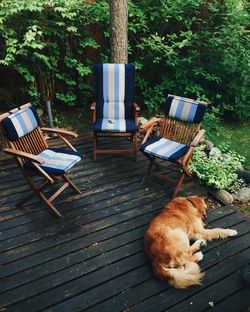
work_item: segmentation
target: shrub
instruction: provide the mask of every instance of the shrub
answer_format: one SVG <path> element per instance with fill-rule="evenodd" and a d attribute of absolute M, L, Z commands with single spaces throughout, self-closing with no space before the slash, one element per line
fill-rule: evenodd
<path fill-rule="evenodd" d="M 243 161 L 244 161 L 244 157 L 240 156 L 236 153 L 232 151 L 228 151 L 228 146 L 222 146 L 221 148 L 224 152 L 228 152 L 224 158 L 222 152 L 218 153 L 208 156 L 205 151 L 205 145 L 199 145 L 195 150 L 192 159 L 189 166 L 190 172 L 196 175 L 201 183 L 205 184 L 210 187 L 216 189 L 226 189 L 231 192 L 235 192 L 244 185 L 244 181 L 238 178 L 237 172 Z"/>
<path fill-rule="evenodd" d="M 167 93 L 176 94 L 207 101 L 219 110 L 221 114 L 240 120 L 246 120 L 250 115 L 250 110 L 248 93 L 249 75 L 249 53 L 247 35 L 248 17 L 246 1 L 229 0 L 221 1 L 190 0 L 182 1 L 161 0 L 160 3 L 152 0 L 142 0 L 140 1 L 129 1 L 130 6 L 129 13 L 129 34 L 131 51 L 130 62 L 136 62 L 138 69 L 137 74 L 138 100 L 139 104 L 145 104 L 150 111 L 157 110 L 166 97 Z"/>
<path fill-rule="evenodd" d="M 216 145 L 220 145 L 221 140 L 225 137 L 226 131 L 222 125 L 222 114 L 219 113 L 219 108 L 209 107 L 208 108 L 202 122 L 202 128 L 206 129 L 205 138 L 211 141 Z"/>
<path fill-rule="evenodd" d="M 246 120 L 250 115 L 250 109 L 248 92 L 249 78 L 249 54 L 247 33 L 248 21 L 247 2 L 243 0 L 208 1 L 204 0 L 159 0 L 145 0 L 135 1 L 129 0 L 129 62 L 137 65 L 136 78 L 136 101 L 151 112 L 157 110 L 165 101 L 168 93 L 175 94 L 207 101 L 223 115 L 240 120 Z M 85 51 L 88 47 L 96 49 L 100 46 L 93 37 L 92 25 L 98 25 L 103 39 L 98 61 L 109 62 L 109 0 L 92 1 L 72 0 L 1 0 L 0 5 L 0 64 L 16 70 L 23 78 L 30 100 L 38 102 L 45 98 L 72 106 L 78 103 L 87 103 L 93 96 L 93 88 L 91 79 L 93 58 Z"/>
<path fill-rule="evenodd" d="M 89 47 L 96 49 L 98 46 L 97 42 L 91 37 L 90 25 L 98 22 L 106 16 L 104 13 L 108 9 L 107 5 L 100 5 L 106 1 L 98 1 L 98 3 L 91 5 L 78 0 L 34 0 L 30 1 L 10 0 L 4 0 L 0 2 L 0 33 L 1 39 L 0 64 L 16 70 L 23 78 L 25 82 L 25 86 L 24 90 L 28 93 L 32 102 L 42 102 L 46 99 L 50 99 L 52 105 L 56 97 L 57 101 L 72 106 L 92 95 L 93 91 L 92 87 L 88 83 L 87 76 L 92 73 L 91 62 L 86 56 L 86 48 Z"/>

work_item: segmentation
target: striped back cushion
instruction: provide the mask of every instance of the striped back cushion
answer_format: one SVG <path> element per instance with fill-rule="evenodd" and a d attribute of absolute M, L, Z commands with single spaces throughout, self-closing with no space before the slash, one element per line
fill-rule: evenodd
<path fill-rule="evenodd" d="M 133 112 L 134 90 L 134 72 L 135 66 L 127 64 L 94 64 L 95 84 L 95 91 L 97 106 L 96 108 L 97 118 L 112 120 L 125 119 L 133 119 Z"/>
<path fill-rule="evenodd" d="M 7 137 L 12 141 L 14 141 L 24 136 L 29 133 L 35 129 L 39 126 L 40 122 L 39 118 L 35 109 L 32 105 L 23 109 L 18 110 L 17 112 L 13 113 L 6 117 L 2 120 L 2 124 L 6 133 Z"/>
<path fill-rule="evenodd" d="M 206 110 L 207 105 L 198 102 L 194 100 L 176 96 L 169 96 L 165 107 L 165 113 L 169 116 L 180 120 L 189 122 L 200 123 L 202 120 Z"/>

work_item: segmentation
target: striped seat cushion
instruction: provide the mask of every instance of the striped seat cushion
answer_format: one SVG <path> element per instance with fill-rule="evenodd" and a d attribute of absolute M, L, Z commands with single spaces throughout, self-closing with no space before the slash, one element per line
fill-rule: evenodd
<path fill-rule="evenodd" d="M 94 131 L 112 131 L 116 132 L 137 131 L 137 127 L 133 124 L 132 120 L 134 120 L 134 110 L 133 106 L 134 96 L 134 72 L 135 66 L 128 64 L 94 64 L 95 84 L 96 108 L 96 116 L 97 120 L 91 129 Z"/>
<path fill-rule="evenodd" d="M 119 132 L 134 132 L 138 131 L 138 126 L 137 128 L 133 120 L 125 119 L 112 120 L 106 119 L 97 119 L 97 121 L 92 125 L 91 130 L 94 131 L 100 131 Z"/>
<path fill-rule="evenodd" d="M 40 121 L 35 108 L 32 106 L 26 108 L 18 110 L 17 112 L 11 114 L 3 119 L 2 122 L 4 128 L 7 136 L 11 141 L 14 141 L 26 135 L 34 130 L 39 126 L 40 122 Z"/>
<path fill-rule="evenodd" d="M 75 152 L 70 150 L 66 150 L 54 148 L 48 148 L 36 156 L 38 156 L 42 157 L 45 161 L 46 162 L 40 165 L 39 166 L 46 172 L 55 175 L 61 175 L 65 173 L 77 163 L 81 160 L 82 156 L 82 154 L 78 152 Z M 32 163 L 28 161 L 24 165 L 25 168 L 31 170 L 36 170 Z"/>
<path fill-rule="evenodd" d="M 199 103 L 194 100 L 176 96 L 169 96 L 166 103 L 165 108 L 165 113 L 169 116 L 180 120 L 189 122 L 200 123 L 202 120 L 205 113 L 206 109 L 207 106 L 205 104 Z"/>
<path fill-rule="evenodd" d="M 190 147 L 186 145 L 178 143 L 177 142 L 158 137 L 148 141 L 141 145 L 140 150 L 145 153 L 168 160 L 175 160 L 181 157 L 186 154 Z"/>

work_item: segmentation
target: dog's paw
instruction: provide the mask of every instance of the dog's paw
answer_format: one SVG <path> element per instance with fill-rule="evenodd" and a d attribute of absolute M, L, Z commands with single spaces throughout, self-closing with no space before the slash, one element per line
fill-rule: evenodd
<path fill-rule="evenodd" d="M 196 241 L 200 246 L 200 247 L 205 246 L 206 246 L 207 242 L 205 239 L 201 238 L 200 239 Z"/>
<path fill-rule="evenodd" d="M 237 235 L 237 231 L 235 230 L 233 230 L 229 229 L 228 232 L 228 236 L 236 236 Z"/>
<path fill-rule="evenodd" d="M 200 251 L 196 253 L 196 254 L 198 261 L 201 261 L 203 258 L 203 253 Z"/>

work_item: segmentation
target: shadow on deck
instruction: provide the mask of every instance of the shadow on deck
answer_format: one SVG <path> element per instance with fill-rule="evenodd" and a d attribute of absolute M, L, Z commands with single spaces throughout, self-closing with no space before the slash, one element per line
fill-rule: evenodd
<path fill-rule="evenodd" d="M 205 257 L 199 264 L 206 274 L 202 286 L 194 286 L 186 290 L 177 290 L 168 286 L 167 282 L 161 282 L 152 276 L 151 267 L 144 256 L 142 242 L 144 233 L 150 220 L 169 202 L 174 187 L 165 181 L 150 177 L 147 188 L 139 185 L 146 170 L 147 160 L 140 154 L 136 164 L 132 155 L 98 155 L 96 164 L 92 160 L 92 143 L 90 137 L 81 136 L 75 143 L 76 148 L 84 153 L 83 161 L 73 168 L 70 175 L 75 183 L 84 194 L 70 197 L 62 195 L 54 202 L 64 217 L 60 219 L 52 216 L 49 210 L 37 199 L 33 199 L 21 209 L 15 208 L 15 203 L 29 192 L 29 188 L 12 159 L 0 154 L 0 244 L 1 248 L 0 261 L 0 311 L 74 311 L 151 311 L 207 311 L 213 307 L 213 311 L 244 311 L 250 304 L 250 292 L 242 283 L 241 272 L 250 261 L 249 243 L 250 239 L 250 222 L 231 206 L 225 206 L 219 209 L 209 209 L 206 221 L 209 227 L 227 227 L 235 229 L 239 232 L 238 237 L 214 241 L 202 248 Z M 181 188 L 179 195 L 206 195 L 206 190 L 193 182 Z"/>

